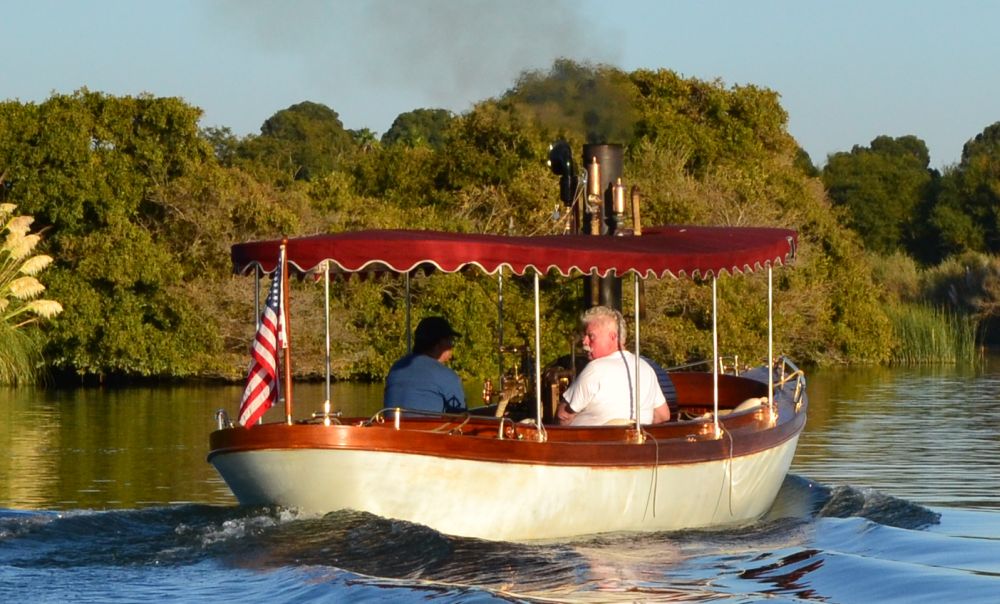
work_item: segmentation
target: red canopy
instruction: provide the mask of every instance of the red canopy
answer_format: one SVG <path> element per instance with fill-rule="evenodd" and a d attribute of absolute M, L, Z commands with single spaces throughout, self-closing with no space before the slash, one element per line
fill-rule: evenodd
<path fill-rule="evenodd" d="M 600 236 L 578 235 L 510 236 L 403 230 L 374 230 L 321 235 L 287 239 L 288 264 L 301 273 L 322 271 L 324 261 L 329 260 L 331 274 L 379 271 L 406 272 L 416 269 L 433 267 L 448 273 L 475 267 L 491 274 L 502 268 L 519 275 L 535 270 L 545 273 L 553 269 L 565 276 L 595 271 L 602 276 L 635 273 L 645 278 L 716 275 L 725 272 L 743 272 L 786 262 L 795 255 L 797 232 L 787 229 L 751 227 L 664 226 L 646 229 L 642 236 Z M 246 274 L 259 265 L 267 274 L 274 270 L 282 240 L 269 240 L 232 245 L 232 260 L 235 273 Z"/>

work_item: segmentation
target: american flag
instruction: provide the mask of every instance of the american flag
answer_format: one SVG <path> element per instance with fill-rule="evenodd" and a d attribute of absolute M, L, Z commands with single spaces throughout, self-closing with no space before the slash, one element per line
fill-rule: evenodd
<path fill-rule="evenodd" d="M 284 301 L 282 295 L 282 272 L 284 257 L 283 246 L 277 268 L 276 268 L 251 350 L 252 359 L 240 407 L 239 424 L 250 428 L 278 400 L 278 349 L 287 347 L 284 319 Z"/>

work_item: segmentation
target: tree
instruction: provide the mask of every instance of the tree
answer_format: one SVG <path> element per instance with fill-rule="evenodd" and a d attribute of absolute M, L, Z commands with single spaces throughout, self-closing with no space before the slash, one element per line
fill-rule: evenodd
<path fill-rule="evenodd" d="M 445 143 L 444 133 L 455 118 L 453 113 L 444 109 L 432 109 L 422 108 L 403 113 L 397 116 L 389 129 L 382 137 L 381 142 L 386 145 L 401 144 L 412 146 L 426 145 L 439 150 Z"/>
<path fill-rule="evenodd" d="M 379 140 L 374 131 L 366 128 L 355 130 L 347 130 L 355 147 L 363 153 L 368 153 L 374 150 L 379 143 Z"/>
<path fill-rule="evenodd" d="M 171 254 L 150 230 L 164 215 L 153 200 L 156 188 L 181 177 L 194 167 L 212 158 L 211 149 L 196 127 L 200 111 L 175 98 L 113 97 L 84 90 L 71 95 L 55 95 L 42 104 L 0 103 L 0 129 L 8 134 L 0 141 L 0 163 L 9 166 L 9 195 L 16 197 L 46 231 L 45 249 L 56 258 L 49 277 L 51 294 L 66 304 L 66 310 L 47 333 L 46 353 L 57 371 L 82 376 L 181 376 L 196 373 L 203 356 L 211 356 L 212 328 L 193 313 L 188 298 L 179 294 L 184 273 L 180 256 Z"/>
<path fill-rule="evenodd" d="M 719 81 L 708 82 L 684 78 L 668 70 L 640 70 L 630 73 L 630 80 L 635 89 L 635 103 L 638 114 L 635 127 L 637 137 L 685 157 L 685 171 L 699 177 L 708 175 L 719 165 L 747 166 L 779 155 L 792 161 L 798 147 L 787 131 L 787 114 L 780 104 L 778 95 L 774 91 L 750 85 L 727 88 Z"/>
<path fill-rule="evenodd" d="M 210 127 L 202 130 L 202 136 L 212 145 L 216 159 L 224 165 L 231 166 L 238 156 L 241 140 L 227 127 Z"/>
<path fill-rule="evenodd" d="M 939 193 L 928 211 L 928 222 L 936 234 L 937 242 L 936 250 L 941 257 L 968 251 L 995 253 L 1000 252 L 1000 121 L 988 127 L 964 146 L 960 163 L 942 176 Z"/>
<path fill-rule="evenodd" d="M 832 154 L 823 170 L 822 179 L 834 204 L 844 209 L 847 225 L 858 232 L 867 248 L 877 253 L 887 255 L 897 251 L 919 251 L 920 241 L 917 234 L 920 228 L 919 213 L 930 193 L 936 175 L 929 167 L 929 155 L 925 142 L 911 135 L 897 138 L 881 136 L 873 140 L 869 147 L 856 146 L 848 153 Z"/>
<path fill-rule="evenodd" d="M 800 147 L 796 153 L 794 165 L 801 170 L 804 175 L 811 177 L 819 177 L 821 174 L 820 170 L 816 167 L 808 153 Z"/>
<path fill-rule="evenodd" d="M 338 165 L 343 156 L 355 147 L 351 134 L 343 126 L 336 111 L 322 104 L 306 101 L 291 106 L 274 114 L 263 123 L 260 135 L 245 140 L 240 155 L 296 180 L 308 180 L 320 177 L 328 173 Z"/>
<path fill-rule="evenodd" d="M 12 165 L 11 177 L 0 195 L 15 195 L 47 231 L 45 250 L 58 258 L 47 283 L 68 309 L 45 335 L 57 370 L 84 377 L 239 376 L 253 332 L 252 279 L 232 280 L 227 251 L 232 242 L 350 229 L 408 227 L 471 232 L 524 234 L 560 231 L 551 211 L 560 203 L 557 182 L 546 165 L 549 143 L 563 137 L 576 147 L 597 133 L 625 146 L 625 184 L 641 187 L 644 223 L 788 226 L 800 230 L 796 271 L 779 272 L 775 292 L 785 310 L 778 319 L 779 349 L 809 363 L 884 359 L 892 340 L 857 236 L 837 223 L 820 182 L 805 173 L 777 94 L 766 89 L 686 79 L 666 70 L 631 72 L 559 61 L 549 72 L 528 73 L 510 91 L 449 119 L 438 113 L 412 115 L 433 118 L 437 146 L 403 135 L 392 144 L 378 144 L 370 131 L 345 132 L 334 110 L 307 102 L 276 113 L 255 137 L 240 140 L 224 129 L 198 131 L 199 111 L 176 99 L 113 97 L 86 92 L 52 98 L 40 105 L 0 102 L 0 165 Z M 399 350 L 402 310 L 400 282 L 373 278 L 332 294 L 336 378 L 379 378 Z M 493 277 L 455 275 L 413 280 L 417 314 L 449 314 L 469 337 L 455 366 L 468 377 L 482 377 L 494 363 L 495 282 Z M 710 355 L 711 342 L 706 322 L 710 299 L 698 284 L 666 282 L 647 288 L 647 306 L 654 318 L 645 335 L 666 362 Z M 745 301 L 765 298 L 766 286 L 760 278 L 724 284 L 721 302 L 732 312 L 724 346 L 742 356 L 759 352 L 766 335 L 760 307 Z M 579 287 L 567 278 L 547 278 L 542 284 L 550 301 L 543 310 L 546 349 L 564 353 L 579 304 Z M 507 334 L 532 323 L 530 280 L 504 279 Z M 295 331 L 299 375 L 321 375 L 323 336 L 316 330 Z M 293 284 L 296 317 L 322 317 L 322 288 L 310 281 Z"/>

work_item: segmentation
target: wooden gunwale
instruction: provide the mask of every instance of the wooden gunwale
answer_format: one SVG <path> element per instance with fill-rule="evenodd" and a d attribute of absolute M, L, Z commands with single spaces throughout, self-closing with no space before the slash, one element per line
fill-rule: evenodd
<path fill-rule="evenodd" d="M 770 413 L 765 409 L 745 411 L 722 417 L 723 436 L 718 439 L 712 437 L 712 421 L 707 419 L 643 426 L 647 442 L 635 444 L 634 426 L 596 426 L 592 427 L 546 426 L 547 442 L 538 442 L 534 425 L 504 423 L 505 438 L 499 439 L 500 423 L 497 419 L 462 415 L 438 417 L 402 416 L 398 430 L 390 416 L 381 424 L 365 418 L 342 419 L 343 424 L 327 426 L 315 423 L 275 423 L 256 426 L 251 429 L 230 428 L 211 433 L 209 461 L 215 456 L 255 451 L 304 449 L 378 451 L 490 462 L 562 466 L 623 467 L 696 463 L 752 454 L 775 447 L 798 434 L 804 426 L 806 417 L 805 400 L 797 413 L 785 391 L 779 391 L 777 399 L 779 413 L 775 425 L 770 427 Z M 748 385 L 738 386 L 740 378 L 719 381 L 732 393 L 743 394 Z M 687 386 L 701 378 L 677 379 L 679 398 L 692 395 Z M 726 405 L 731 408 L 737 404 L 729 400 Z"/>

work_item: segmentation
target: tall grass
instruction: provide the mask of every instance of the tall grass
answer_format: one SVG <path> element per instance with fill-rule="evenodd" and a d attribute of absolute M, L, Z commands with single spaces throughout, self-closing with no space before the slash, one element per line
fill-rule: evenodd
<path fill-rule="evenodd" d="M 33 250 L 40 240 L 40 234 L 30 232 L 33 217 L 14 213 L 16 205 L 8 203 L 0 203 L 0 384 L 13 384 L 29 382 L 36 378 L 40 355 L 40 343 L 23 329 L 28 326 L 53 317 L 62 311 L 62 306 L 57 301 L 37 298 L 46 288 L 35 276 L 52 263 L 52 257 L 42 254 L 34 255 Z M 3 179 L 0 174 L 0 185 Z"/>
<path fill-rule="evenodd" d="M 979 357 L 976 337 L 978 322 L 975 318 L 934 307 L 913 303 L 898 303 L 887 306 L 886 312 L 891 322 L 895 339 L 891 354 L 891 362 L 895 364 L 954 363 L 975 363 Z"/>
<path fill-rule="evenodd" d="M 0 384 L 7 385 L 14 385 L 34 382 L 38 376 L 38 370 L 41 360 L 38 343 L 32 339 L 28 333 L 23 330 L 17 329 L 3 322 L 0 322 Z"/>

